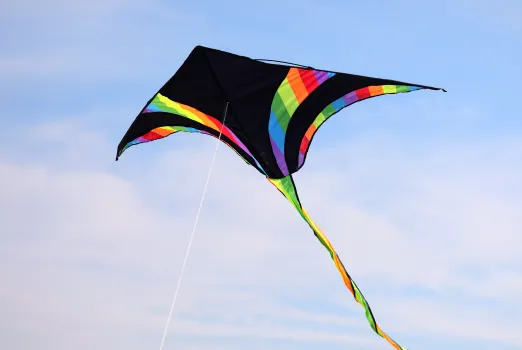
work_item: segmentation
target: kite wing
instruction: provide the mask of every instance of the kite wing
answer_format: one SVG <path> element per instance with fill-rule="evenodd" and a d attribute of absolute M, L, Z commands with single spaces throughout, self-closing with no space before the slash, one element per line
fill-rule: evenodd
<path fill-rule="evenodd" d="M 320 126 L 335 113 L 354 103 L 371 97 L 426 89 L 439 90 L 434 87 L 316 69 L 261 62 L 247 57 L 205 47 L 197 46 L 170 80 L 152 97 L 131 126 L 118 147 L 117 158 L 131 145 L 162 138 L 177 131 L 187 131 L 204 133 L 217 137 L 222 130 L 223 141 L 236 151 L 244 160 L 269 178 L 278 179 L 297 172 L 303 165 L 313 137 Z M 222 113 L 227 105 L 227 116 Z"/>
<path fill-rule="evenodd" d="M 214 117 L 183 103 L 173 101 L 159 92 L 154 97 L 140 113 L 120 143 L 116 160 L 128 148 L 134 145 L 163 138 L 177 132 L 192 132 L 205 134 L 218 138 L 231 148 L 247 163 L 257 168 L 260 172 L 264 173 L 263 169 L 256 159 L 236 134 L 231 128 Z M 225 105 L 225 111 L 229 107 Z"/>
<path fill-rule="evenodd" d="M 301 205 L 292 176 L 296 172 L 303 167 L 312 139 L 321 125 L 332 116 L 349 105 L 372 97 L 421 90 L 444 90 L 435 87 L 317 69 L 303 66 L 267 63 L 247 57 L 205 47 L 197 46 L 174 75 L 149 101 L 137 117 L 119 144 L 116 159 L 130 146 L 159 139 L 180 131 L 201 133 L 217 137 L 235 151 L 245 161 L 267 177 L 294 206 L 329 252 L 346 285 L 360 304 L 365 308 L 367 319 L 375 332 L 386 339 L 398 350 L 404 349 L 384 333 L 378 326 L 367 302 L 345 269 L 333 247 Z"/>

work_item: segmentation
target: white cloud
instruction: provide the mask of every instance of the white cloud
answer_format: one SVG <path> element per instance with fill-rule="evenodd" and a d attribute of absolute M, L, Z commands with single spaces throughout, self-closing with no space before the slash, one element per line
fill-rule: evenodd
<path fill-rule="evenodd" d="M 399 326 L 402 330 L 410 332 L 421 332 L 427 336 L 432 335 L 437 336 L 444 335 L 450 338 L 466 338 L 472 340 L 478 340 L 495 341 L 505 345 L 522 346 L 522 336 L 519 331 L 522 319 L 518 311 L 513 310 L 514 316 L 499 312 L 495 308 L 469 304 L 465 302 L 457 302 L 449 300 L 437 301 L 424 300 L 397 300 L 387 305 L 385 313 L 400 315 L 404 322 Z"/>
<path fill-rule="evenodd" d="M 2 181 L 0 208 L 3 214 L 3 238 L 2 255 L 5 259 L 2 269 L 9 282 L 2 290 L 2 302 L 10 317 L 2 319 L 3 328 L 9 327 L 9 334 L 19 334 L 27 341 L 22 348 L 30 347 L 33 341 L 45 347 L 62 348 L 73 345 L 84 348 L 117 346 L 138 347 L 140 337 L 149 337 L 161 330 L 175 279 L 187 241 L 192 210 L 180 207 L 165 216 L 165 210 L 157 210 L 153 197 L 130 183 L 107 173 L 90 171 L 58 170 L 43 166 L 23 166 L 3 163 L 1 167 Z M 256 228 L 238 229 L 239 224 L 227 224 L 233 217 L 213 212 L 210 207 L 206 214 L 208 219 L 202 223 L 188 271 L 189 277 L 181 295 L 179 313 L 188 312 L 188 319 L 175 328 L 184 334 L 229 336 L 234 335 L 293 339 L 304 334 L 298 329 L 277 334 L 271 325 L 255 324 L 249 326 L 243 322 L 258 313 L 281 318 L 281 310 L 269 301 L 260 309 L 260 297 L 269 290 L 268 284 L 277 285 L 287 277 L 283 271 L 274 276 L 269 267 L 277 268 L 282 253 L 267 221 Z M 310 331 L 306 332 L 306 339 L 322 339 L 328 335 L 335 342 L 373 342 L 347 335 Z M 236 294 L 224 293 L 241 280 L 247 287 L 261 287 L 243 303 Z M 61 136 L 60 127 L 49 126 L 42 129 L 53 131 L 47 134 Z M 203 322 L 206 316 L 217 320 L 194 327 L 194 322 Z M 120 340 L 122 333 L 135 332 L 135 339 L 128 335 L 126 340 Z M 303 320 L 303 312 L 294 317 L 290 312 L 290 318 Z M 190 321 L 191 315 L 200 316 L 196 321 Z M 201 287 L 211 293 L 197 293 Z M 88 135 L 75 140 L 89 140 Z M 220 298 L 211 298 L 216 292 Z M 204 305 L 203 313 L 197 309 Z M 8 344 L 15 346 L 16 339 Z"/>
<path fill-rule="evenodd" d="M 10 348 L 70 348 L 101 349 L 118 347 L 141 348 L 159 343 L 213 149 L 214 139 L 193 135 L 176 135 L 165 140 L 131 149 L 118 163 L 95 162 L 98 156 L 115 151 L 100 134 L 92 133 L 75 123 L 35 126 L 34 143 L 61 145 L 56 160 L 69 158 L 68 147 L 90 159 L 91 168 L 65 162 L 61 167 L 36 161 L 24 164 L 3 161 L 0 166 L 0 215 L 3 222 L 0 272 L 8 282 L 0 287 L 1 336 Z M 338 168 L 320 155 L 335 152 L 319 148 L 296 180 L 304 205 L 333 242 L 347 268 L 365 294 L 384 330 L 401 342 L 410 334 L 496 340 L 500 344 L 520 344 L 520 339 L 506 334 L 520 327 L 521 319 L 484 305 L 487 300 L 516 309 L 521 273 L 517 242 L 522 223 L 516 214 L 521 202 L 507 190 L 521 187 L 517 176 L 518 166 L 508 160 L 516 156 L 516 149 L 491 144 L 486 147 L 512 155 L 491 160 L 487 168 L 460 145 L 415 157 L 395 143 L 377 145 L 387 162 L 382 163 L 371 142 L 362 140 L 353 145 L 345 141 Z M 386 343 L 371 332 L 362 312 L 340 280 L 328 256 L 290 204 L 270 184 L 226 147 L 221 146 L 193 247 L 167 344 L 196 344 L 206 338 L 235 346 L 244 342 L 283 340 L 302 349 L 302 341 L 333 348 L 350 344 L 373 349 L 388 347 Z M 404 299 L 404 293 L 411 287 L 428 289 L 438 297 L 421 301 Z M 460 297 L 469 299 L 455 322 L 455 307 Z M 396 164 L 383 176 L 370 177 L 373 172 L 382 173 L 391 161 Z M 484 187 L 497 176 L 503 176 L 503 183 Z M 393 183 L 405 192 L 381 190 Z M 74 129 L 80 130 L 74 139 L 62 137 Z M 496 316 L 489 321 L 480 321 L 493 312 Z M 93 139 L 101 146 L 98 150 L 91 147 Z M 185 142 L 202 145 L 190 149 Z"/>

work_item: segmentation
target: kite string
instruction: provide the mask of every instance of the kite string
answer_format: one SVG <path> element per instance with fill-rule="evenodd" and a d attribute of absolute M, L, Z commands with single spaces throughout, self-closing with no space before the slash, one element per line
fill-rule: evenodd
<path fill-rule="evenodd" d="M 225 108 L 222 124 L 209 170 L 203 192 L 198 209 L 186 252 L 175 292 L 167 320 L 162 339 L 160 347 L 160 350 L 162 350 L 166 337 L 167 332 L 169 327 L 176 301 L 178 296 L 181 283 L 183 277 L 189 254 L 193 241 L 197 225 L 199 220 L 200 214 L 206 194 L 209 182 L 219 146 L 227 114 L 229 102 L 227 101 Z"/>

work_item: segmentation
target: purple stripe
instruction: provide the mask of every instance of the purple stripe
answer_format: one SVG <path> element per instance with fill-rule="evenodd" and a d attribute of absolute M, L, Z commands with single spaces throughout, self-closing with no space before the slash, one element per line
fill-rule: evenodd
<path fill-rule="evenodd" d="M 235 134 L 227 126 L 222 124 L 219 120 L 211 116 L 201 112 L 203 114 L 208 118 L 218 127 L 222 127 L 222 130 L 228 132 L 230 136 L 229 138 L 231 142 L 240 148 L 244 152 L 254 160 L 259 169 L 263 171 L 266 174 L 264 170 L 257 160 Z M 147 113 L 162 112 L 176 114 L 186 118 L 183 112 L 184 112 L 183 104 L 180 104 L 183 111 L 179 112 L 176 108 L 177 113 L 173 113 L 172 111 L 162 109 L 163 104 L 158 105 L 154 104 L 154 100 L 144 109 L 142 113 Z M 202 130 L 199 130 L 201 133 L 213 136 L 215 136 L 210 133 Z M 187 128 L 191 132 L 196 132 L 197 129 Z M 198 123 L 208 127 L 214 129 L 208 125 L 203 123 Z M 225 132 L 222 132 L 223 136 L 227 136 Z M 145 140 L 140 142 L 149 141 L 144 139 Z"/>
<path fill-rule="evenodd" d="M 358 100 L 357 96 L 355 92 L 352 92 L 344 96 L 344 100 L 345 100 L 347 106 L 357 101 Z"/>
<path fill-rule="evenodd" d="M 253 156 L 246 147 L 237 137 L 227 126 L 227 129 L 232 137 L 233 137 L 233 139 L 232 141 L 237 145 L 247 154 L 251 157 L 255 159 Z"/>
<path fill-rule="evenodd" d="M 271 136 L 270 139 L 272 146 L 275 158 L 278 165 L 284 176 L 288 176 L 288 170 L 284 156 Z"/>
<path fill-rule="evenodd" d="M 252 154 L 250 153 L 246 147 L 232 131 L 226 126 L 224 126 L 224 130 L 225 128 L 230 134 L 232 136 L 231 141 L 241 148 L 243 151 L 251 157 L 254 158 Z M 213 120 L 214 123 L 218 125 L 223 125 L 216 119 L 210 116 L 206 115 L 209 119 Z M 144 109 L 143 113 L 152 113 L 157 112 L 157 111 L 148 108 Z M 202 132 L 202 133 L 206 134 L 210 134 L 207 132 Z M 201 124 L 209 127 L 211 127 L 204 124 Z M 167 113 L 171 113 L 169 110 Z M 180 114 L 178 114 L 182 116 L 184 115 Z M 162 111 L 162 110 L 158 108 L 158 109 Z M 152 104 L 148 105 L 151 106 Z"/>
<path fill-rule="evenodd" d="M 329 78 L 327 72 L 319 71 L 314 70 L 314 74 L 320 86 L 320 84 L 321 84 Z"/>
<path fill-rule="evenodd" d="M 298 167 L 301 167 L 303 163 L 304 159 L 304 154 L 300 152 L 298 158 Z"/>

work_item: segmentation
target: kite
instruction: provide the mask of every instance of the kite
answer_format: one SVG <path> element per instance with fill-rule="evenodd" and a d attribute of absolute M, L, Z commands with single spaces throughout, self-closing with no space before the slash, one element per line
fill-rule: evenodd
<path fill-rule="evenodd" d="M 319 128 L 331 117 L 346 107 L 366 99 L 389 94 L 405 93 L 420 90 L 446 90 L 434 87 L 318 69 L 279 61 L 255 59 L 203 46 L 196 46 L 179 69 L 147 103 L 126 132 L 118 146 L 116 160 L 131 146 L 160 139 L 178 132 L 200 133 L 212 136 L 228 145 L 248 164 L 255 168 L 287 198 L 310 227 L 319 241 L 328 251 L 346 286 L 365 311 L 366 317 L 373 331 L 385 339 L 397 350 L 405 349 L 384 332 L 377 323 L 369 305 L 354 281 L 348 273 L 332 245 L 301 204 L 292 175 L 302 168 L 314 136 Z"/>

